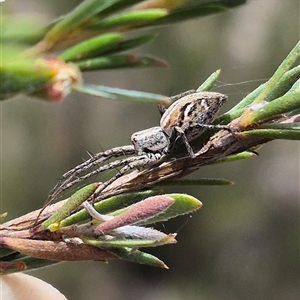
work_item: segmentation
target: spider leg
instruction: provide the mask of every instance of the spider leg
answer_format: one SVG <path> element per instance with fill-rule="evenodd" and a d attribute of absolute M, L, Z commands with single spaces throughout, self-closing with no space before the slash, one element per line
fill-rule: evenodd
<path fill-rule="evenodd" d="M 142 155 L 140 156 L 130 157 L 130 158 L 122 160 L 122 165 L 125 165 L 117 174 L 110 179 L 104 183 L 97 189 L 93 195 L 93 201 L 95 201 L 102 191 L 119 178 L 129 171 L 134 169 L 138 169 L 148 164 L 157 160 L 159 160 L 154 156 L 150 158 L 148 155 Z"/>
<path fill-rule="evenodd" d="M 135 153 L 133 146 L 129 146 L 119 147 L 113 148 L 103 152 L 98 153 L 93 156 L 88 160 L 65 173 L 62 176 L 54 187 L 49 193 L 48 200 L 56 198 L 57 196 L 68 188 L 75 184 L 71 184 L 74 177 L 78 177 L 75 181 L 77 183 L 81 181 L 83 177 L 79 177 L 78 175 L 94 166 L 98 166 L 97 170 L 100 170 L 99 173 L 106 170 L 106 168 L 101 168 L 100 164 L 114 157 L 118 157 L 128 155 Z"/>
<path fill-rule="evenodd" d="M 174 130 L 176 133 L 176 137 L 175 142 L 178 137 L 182 139 L 183 142 L 190 157 L 193 158 L 195 157 L 195 155 L 191 146 L 187 138 L 185 133 L 181 127 L 176 126 L 175 128 L 174 126 Z"/>
<path fill-rule="evenodd" d="M 171 103 L 172 103 L 184 97 L 185 96 L 195 93 L 196 93 L 196 90 L 188 90 L 188 91 L 175 95 L 170 97 L 171 101 Z"/>

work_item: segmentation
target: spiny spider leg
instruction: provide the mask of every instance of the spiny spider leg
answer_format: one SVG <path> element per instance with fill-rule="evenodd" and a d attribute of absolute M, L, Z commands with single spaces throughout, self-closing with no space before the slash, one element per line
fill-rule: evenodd
<path fill-rule="evenodd" d="M 78 176 L 81 173 L 87 170 L 92 167 L 100 164 L 113 157 L 117 157 L 121 156 L 130 155 L 136 153 L 132 145 L 128 145 L 130 146 L 116 147 L 108 150 L 104 152 L 101 152 L 96 154 L 88 160 L 72 169 L 62 175 L 58 182 L 50 192 L 48 198 L 48 200 L 56 198 L 58 195 L 69 187 L 73 185 L 69 185 L 73 178 Z M 75 182 L 77 183 L 81 180 Z M 83 178 L 79 177 L 78 179 Z"/>
<path fill-rule="evenodd" d="M 108 170 L 114 169 L 118 167 L 126 165 L 137 160 L 141 160 L 139 156 L 134 156 L 132 157 L 126 158 L 121 160 L 117 160 L 103 166 L 102 166 L 95 170 L 70 182 L 65 186 L 63 188 L 61 192 L 84 180 L 88 179 L 96 175 Z M 120 171 L 121 172 L 122 168 Z"/>
<path fill-rule="evenodd" d="M 189 142 L 183 129 L 177 126 L 175 127 L 174 128 L 175 132 L 176 132 L 183 142 L 190 157 L 193 158 L 195 157 L 195 155 L 191 146 Z"/>
<path fill-rule="evenodd" d="M 112 180 L 109 184 L 129 170 L 134 169 L 132 168 L 144 166 L 158 159 L 157 157 L 150 157 L 146 155 L 139 155 L 137 156 L 133 156 L 119 160 L 114 161 L 110 163 L 100 167 L 93 171 L 83 176 L 79 177 L 72 181 L 70 181 L 64 185 L 59 187 L 56 191 L 54 195 L 53 194 L 54 198 L 48 200 L 52 201 L 55 198 L 60 194 L 74 185 L 86 179 L 88 179 L 92 177 L 105 171 L 117 168 L 122 166 L 127 165 L 126 167 L 121 169 L 112 179 Z"/>
<path fill-rule="evenodd" d="M 148 155 L 140 155 L 138 156 L 132 157 L 128 159 L 124 159 L 128 164 L 123 167 L 116 175 L 107 181 L 98 188 L 92 196 L 93 197 L 92 201 L 95 202 L 97 198 L 106 187 L 107 187 L 119 178 L 129 171 L 134 169 L 138 169 L 155 161 L 159 161 L 159 158 L 155 157 L 154 156 L 150 158 Z"/>
<path fill-rule="evenodd" d="M 105 161 L 113 157 L 117 157 L 126 155 L 130 155 L 135 153 L 135 151 L 132 145 L 127 145 L 129 146 L 117 147 L 113 148 L 106 151 L 102 152 L 96 154 L 88 160 L 65 173 L 64 175 L 63 173 L 62 179 L 66 179 L 70 176 L 75 176 L 80 173 L 84 171 L 97 164 L 100 164 Z"/>
<path fill-rule="evenodd" d="M 172 103 L 184 97 L 185 96 L 196 93 L 196 90 L 189 90 L 185 92 L 183 92 L 181 93 L 170 97 L 171 103 Z"/>

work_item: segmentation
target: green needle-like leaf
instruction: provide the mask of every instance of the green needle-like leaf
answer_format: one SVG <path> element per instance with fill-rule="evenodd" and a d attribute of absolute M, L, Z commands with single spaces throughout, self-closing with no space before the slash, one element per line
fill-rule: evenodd
<path fill-rule="evenodd" d="M 136 239 L 132 239 L 110 240 L 94 240 L 83 238 L 84 243 L 88 244 L 89 245 L 98 247 L 103 248 L 109 248 L 107 249 L 118 247 L 140 248 L 143 247 L 154 247 L 161 246 L 163 245 L 176 243 L 175 236 L 176 235 L 171 234 L 170 235 L 166 235 L 163 239 L 157 240 Z"/>
<path fill-rule="evenodd" d="M 109 69 L 126 68 L 149 67 L 166 67 L 166 64 L 162 61 L 154 58 L 148 57 L 140 57 L 127 54 L 122 55 L 116 55 L 106 56 L 75 62 L 76 66 L 82 71 L 100 70 Z"/>
<path fill-rule="evenodd" d="M 290 93 L 277 99 L 276 99 L 269 103 L 265 105 L 260 109 L 248 115 L 247 122 L 252 123 L 256 123 L 265 119 L 271 118 L 300 108 L 300 93 L 295 92 L 297 93 Z"/>
<path fill-rule="evenodd" d="M 156 38 L 158 36 L 155 34 L 147 34 L 149 35 L 140 36 L 135 38 L 123 40 L 117 44 L 113 47 L 109 49 L 110 50 L 103 53 L 109 55 L 110 55 L 114 53 L 118 53 L 123 51 L 138 47 L 145 44 L 150 42 Z"/>
<path fill-rule="evenodd" d="M 163 195 L 172 198 L 175 202 L 167 209 L 163 212 L 156 216 L 137 223 L 135 225 L 141 226 L 142 225 L 146 225 L 155 223 L 165 221 L 171 218 L 190 213 L 200 208 L 201 208 L 202 204 L 199 200 L 191 196 L 184 194 L 177 194 L 173 193 L 175 194 L 167 194 Z M 130 206 L 123 209 L 119 210 L 113 213 L 112 215 L 118 215 L 122 213 L 126 210 L 130 208 Z"/>
<path fill-rule="evenodd" d="M 194 5 L 192 8 L 188 6 L 179 8 L 172 11 L 165 17 L 154 22 L 153 21 L 154 25 L 158 25 L 172 23 L 178 22 L 189 19 L 212 14 L 226 11 L 227 9 L 224 5 L 220 4 L 216 3 L 218 4 L 202 4 Z"/>
<path fill-rule="evenodd" d="M 45 230 L 46 229 L 53 224 L 55 224 L 55 226 L 51 227 L 51 230 L 54 231 L 61 227 L 60 222 L 61 221 L 69 215 L 76 208 L 85 201 L 95 192 L 99 185 L 98 183 L 93 183 L 91 184 L 86 186 L 78 191 L 72 195 L 62 207 L 54 214 L 51 217 L 41 224 L 41 229 Z"/>
<path fill-rule="evenodd" d="M 265 101 L 270 101 L 284 95 L 291 87 L 295 81 L 295 77 L 296 78 L 300 76 L 300 66 L 297 66 L 292 69 L 287 71 L 281 78 L 274 87 L 268 96 L 267 96 Z M 225 119 L 229 116 L 230 121 L 240 116 L 244 109 L 250 105 L 261 93 L 265 88 L 267 84 L 263 84 L 250 93 L 235 106 L 218 119 Z"/>
<path fill-rule="evenodd" d="M 86 29 L 90 29 L 95 30 L 103 29 L 114 28 L 118 26 L 138 26 L 145 25 L 154 21 L 167 15 L 168 11 L 164 9 L 149 9 L 147 10 L 135 11 L 131 11 L 98 21 L 87 26 Z"/>
<path fill-rule="evenodd" d="M 214 86 L 221 72 L 221 70 L 218 70 L 213 73 L 200 85 L 196 91 L 198 92 L 207 91 L 211 90 Z"/>
<path fill-rule="evenodd" d="M 144 92 L 114 88 L 104 86 L 88 84 L 85 84 L 80 86 L 74 87 L 74 91 L 75 90 L 79 92 L 91 95 L 98 96 L 115 100 L 126 101 L 142 102 L 151 103 L 157 103 L 165 100 L 169 97 L 162 95 Z"/>
<path fill-rule="evenodd" d="M 209 163 L 205 165 L 211 165 L 218 164 L 226 162 L 230 162 L 239 160 L 249 158 L 253 158 L 251 157 L 258 155 L 256 154 L 248 151 L 244 151 L 237 154 L 227 156 L 227 157 L 220 159 L 215 162 Z"/>
<path fill-rule="evenodd" d="M 138 250 L 132 251 L 132 248 L 110 248 L 109 251 L 117 255 L 122 259 L 128 261 L 130 261 L 136 263 L 148 265 L 150 266 L 163 268 L 168 269 L 168 267 L 160 260 L 154 256 L 150 254 L 145 253 Z"/>
<path fill-rule="evenodd" d="M 107 33 L 109 34 L 104 34 L 100 36 L 95 37 L 83 42 L 76 45 L 72 47 L 60 54 L 59 58 L 68 61 L 73 61 L 84 60 L 82 59 L 98 56 L 113 47 L 121 41 L 123 40 L 123 36 L 119 33 Z"/>
<path fill-rule="evenodd" d="M 264 138 L 277 139 L 296 140 L 300 140 L 300 123 L 293 123 L 291 124 L 276 124 L 275 123 L 273 127 L 271 123 L 269 126 L 271 128 L 265 128 L 269 125 L 264 125 L 264 129 L 257 129 L 249 131 L 245 131 L 240 134 L 243 137 L 248 138 L 253 137 Z"/>
<path fill-rule="evenodd" d="M 267 97 L 272 93 L 274 89 L 277 85 L 279 80 L 281 79 L 285 72 L 287 72 L 292 66 L 300 56 L 300 41 L 299 41 L 292 50 L 289 54 L 280 65 L 277 69 L 276 71 L 270 79 L 266 84 L 263 91 L 260 94 L 253 103 L 253 104 L 258 103 L 264 101 L 266 101 Z"/>
<path fill-rule="evenodd" d="M 49 42 L 53 42 L 57 40 L 64 35 L 80 25 L 85 21 L 115 3 L 120 1 L 118 0 L 85 0 L 78 5 L 75 9 L 65 16 L 50 29 L 45 38 Z"/>

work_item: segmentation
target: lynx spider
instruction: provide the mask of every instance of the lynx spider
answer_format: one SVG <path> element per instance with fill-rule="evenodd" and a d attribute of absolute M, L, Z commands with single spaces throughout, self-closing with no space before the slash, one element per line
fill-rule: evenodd
<path fill-rule="evenodd" d="M 211 124 L 220 108 L 227 101 L 227 96 L 214 92 L 199 92 L 192 90 L 181 94 L 171 97 L 171 105 L 167 108 L 159 106 L 161 114 L 160 125 L 134 133 L 131 137 L 132 146 L 117 147 L 97 154 L 78 166 L 64 174 L 57 184 L 50 193 L 48 199 L 54 199 L 65 190 L 78 183 L 95 175 L 108 170 L 123 166 L 123 168 L 112 178 L 108 181 L 95 193 L 95 197 L 106 187 L 118 178 L 133 168 L 142 168 L 159 160 L 165 154 L 169 153 L 173 150 L 178 139 L 182 140 L 190 157 L 194 157 L 195 155 L 189 142 L 200 136 L 207 129 L 228 129 L 228 126 L 216 125 Z M 78 175 L 92 167 L 103 163 L 113 157 L 120 157 L 123 156 L 131 156 L 126 158 L 120 159 L 99 167 L 95 170 L 83 176 L 78 177 Z"/>

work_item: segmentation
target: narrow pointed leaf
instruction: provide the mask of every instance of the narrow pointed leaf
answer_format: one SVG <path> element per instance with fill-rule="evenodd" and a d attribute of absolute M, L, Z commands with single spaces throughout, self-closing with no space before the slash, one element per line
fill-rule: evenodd
<path fill-rule="evenodd" d="M 110 248 L 109 251 L 117 255 L 122 259 L 128 261 L 130 261 L 136 263 L 148 265 L 150 266 L 168 269 L 168 267 L 160 260 L 154 256 L 153 255 L 136 250 L 132 251 L 132 248 Z"/>
<path fill-rule="evenodd" d="M 203 91 L 207 91 L 211 90 L 214 86 L 221 72 L 221 70 L 219 69 L 210 75 L 199 87 L 196 91 L 199 92 Z"/>
<path fill-rule="evenodd" d="M 92 25 L 89 25 L 85 28 L 95 30 L 113 28 L 119 26 L 121 27 L 126 26 L 136 26 L 145 25 L 150 22 L 152 22 L 167 15 L 168 11 L 164 9 L 147 9 L 149 10 L 133 11 L 125 12 L 125 13 L 113 16 L 109 18 L 103 19 L 98 22 L 93 23 Z"/>
<path fill-rule="evenodd" d="M 242 115 L 242 114 L 249 105 L 251 105 L 263 90 L 265 88 L 265 84 L 258 86 L 254 91 L 250 93 L 235 106 L 231 109 L 215 120 L 216 123 L 226 124 Z"/>
<path fill-rule="evenodd" d="M 67 217 L 71 212 L 90 197 L 96 190 L 99 186 L 99 183 L 93 183 L 91 184 L 86 186 L 78 191 L 72 195 L 62 207 L 58 210 L 51 217 L 41 224 L 41 229 L 44 230 L 46 229 L 53 224 L 55 224 L 55 226 L 50 229 L 54 231 L 56 230 L 61 226 L 60 223 L 63 219 Z"/>
<path fill-rule="evenodd" d="M 295 92 L 297 93 L 290 93 L 286 95 L 272 101 L 272 102 L 268 103 L 258 110 L 253 112 L 254 113 L 247 115 L 249 116 L 242 121 L 245 122 L 249 124 L 256 123 L 265 119 L 271 118 L 282 114 L 287 113 L 300 108 L 300 93 Z"/>
<path fill-rule="evenodd" d="M 270 92 L 270 93 L 266 98 L 267 101 L 270 101 L 280 97 L 290 90 L 290 92 L 294 92 L 291 87 L 294 83 L 296 79 L 300 76 L 300 66 L 297 66 L 292 69 L 286 72 Z M 218 119 L 225 119 L 232 120 L 240 116 L 246 107 L 250 105 L 259 95 L 265 88 L 266 84 L 262 84 L 252 92 L 248 94 L 245 98 Z"/>
<path fill-rule="evenodd" d="M 223 12 L 227 10 L 226 6 L 225 6 L 221 3 L 217 3 L 215 4 L 200 4 L 191 6 L 181 7 L 176 9 L 172 11 L 165 17 L 154 22 L 153 21 L 154 25 L 157 25 L 173 23 L 182 21 L 194 18 L 208 15 Z"/>
<path fill-rule="evenodd" d="M 294 123 L 290 124 L 273 124 L 275 125 L 270 124 L 270 128 L 266 125 L 264 129 L 256 129 L 249 131 L 245 131 L 241 133 L 242 138 L 243 137 L 256 137 L 263 138 L 278 139 L 299 140 L 300 140 L 300 123 Z"/>
<path fill-rule="evenodd" d="M 155 58 L 149 57 L 140 57 L 129 54 L 121 54 L 115 55 L 105 56 L 83 60 L 76 62 L 75 63 L 78 68 L 83 71 L 99 70 L 108 69 L 128 68 L 147 67 L 166 67 L 166 63 L 162 61 Z"/>
<path fill-rule="evenodd" d="M 252 158 L 253 156 L 257 156 L 257 154 L 253 152 L 247 151 L 245 151 L 240 153 L 228 156 L 224 158 L 220 159 L 215 162 L 209 163 L 205 165 L 213 165 L 228 162 L 230 162 L 243 159 Z"/>
<path fill-rule="evenodd" d="M 177 194 L 173 193 L 175 194 L 166 194 L 164 195 L 171 198 L 175 201 L 171 206 L 171 207 L 166 210 L 158 215 L 152 218 L 146 220 L 144 221 L 138 222 L 135 224 L 139 226 L 143 225 L 147 225 L 152 224 L 156 222 L 160 222 L 165 221 L 171 218 L 178 217 L 176 216 L 187 214 L 197 210 L 197 209 L 201 208 L 202 204 L 199 200 L 191 196 L 184 194 Z M 124 211 L 130 208 L 131 207 L 126 207 L 128 208 L 122 209 L 117 211 L 110 215 L 118 215 L 124 213 Z"/>
<path fill-rule="evenodd" d="M 195 7 L 192 9 L 189 7 L 178 9 L 174 11 L 167 16 L 161 20 L 156 21 L 156 24 L 165 24 L 183 21 L 186 20 L 202 16 L 210 15 L 211 14 L 223 12 L 227 10 L 227 9 L 220 5 L 205 5 L 207 6 L 202 5 L 201 6 Z"/>
<path fill-rule="evenodd" d="M 76 8 L 66 15 L 58 22 L 53 26 L 47 34 L 45 40 L 50 43 L 55 41 L 59 39 L 59 38 L 72 30 L 77 27 L 85 21 L 115 3 L 120 1 L 118 0 L 85 0 L 79 4 Z"/>
<path fill-rule="evenodd" d="M 120 42 L 113 47 L 109 49 L 110 50 L 103 53 L 109 55 L 110 55 L 114 53 L 118 53 L 123 51 L 138 47 L 145 44 L 150 42 L 156 38 L 157 36 L 157 34 L 147 34 L 149 35 L 140 36 L 135 38 L 129 39 L 124 40 Z"/>
<path fill-rule="evenodd" d="M 111 248 L 118 247 L 116 248 L 127 247 L 132 248 L 151 247 L 155 247 L 164 245 L 168 244 L 172 244 L 176 243 L 176 242 L 175 238 L 176 234 L 171 234 L 167 235 L 163 238 L 159 240 L 152 240 L 132 239 L 110 240 L 96 240 L 86 239 L 82 238 L 85 244 L 97 247 L 104 248 Z"/>
<path fill-rule="evenodd" d="M 258 103 L 262 101 L 266 101 L 267 97 L 272 93 L 274 89 L 278 84 L 278 82 L 282 77 L 292 66 L 300 56 L 300 41 L 299 41 L 284 60 L 283 61 L 277 69 L 273 75 L 266 84 L 264 89 L 260 94 L 255 100 L 252 104 Z"/>
<path fill-rule="evenodd" d="M 296 79 L 300 77 L 300 66 L 297 66 L 292 69 L 286 72 L 277 83 L 274 87 L 270 93 L 265 99 L 265 101 L 271 101 L 282 96 L 286 93 L 290 92 L 290 93 L 294 91 L 290 89 L 292 88 L 292 87 L 295 83 Z"/>
<path fill-rule="evenodd" d="M 76 45 L 66 50 L 59 55 L 59 58 L 66 61 L 74 61 L 72 62 L 83 60 L 87 58 L 94 57 L 98 56 L 112 48 L 113 48 L 123 40 L 122 34 L 118 33 L 107 33 L 109 34 L 104 34 L 87 40 Z"/>
<path fill-rule="evenodd" d="M 114 88 L 104 86 L 88 84 L 85 84 L 74 88 L 76 91 L 90 95 L 103 97 L 108 98 L 115 100 L 127 101 L 140 102 L 153 103 L 157 103 L 161 101 L 165 101 L 168 97 L 162 95 L 144 92 Z"/>

